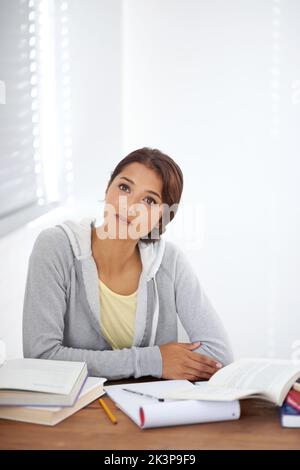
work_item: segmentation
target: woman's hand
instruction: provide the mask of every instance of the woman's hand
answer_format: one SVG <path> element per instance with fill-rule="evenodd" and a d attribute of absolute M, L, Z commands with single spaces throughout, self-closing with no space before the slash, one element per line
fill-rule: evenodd
<path fill-rule="evenodd" d="M 159 346 L 162 357 L 163 367 L 162 378 L 169 379 L 186 379 L 192 381 L 196 381 L 202 379 L 208 380 L 215 372 L 219 370 L 222 366 L 219 362 L 199 353 L 192 351 L 200 346 L 201 342 L 193 343 L 184 343 L 172 342 Z"/>

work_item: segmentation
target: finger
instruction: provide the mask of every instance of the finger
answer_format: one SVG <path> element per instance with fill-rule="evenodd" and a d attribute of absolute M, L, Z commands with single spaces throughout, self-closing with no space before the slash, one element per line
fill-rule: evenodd
<path fill-rule="evenodd" d="M 214 369 L 204 370 L 202 365 L 201 367 L 198 362 L 193 361 L 189 360 L 185 362 L 184 368 L 185 372 L 191 374 L 196 375 L 198 378 L 200 374 L 205 374 L 209 375 L 209 377 L 215 373 L 217 371 Z"/>
<path fill-rule="evenodd" d="M 192 382 L 194 382 L 198 380 L 198 377 L 195 375 L 189 374 L 185 374 L 184 377 L 184 379 L 188 380 Z"/>
<path fill-rule="evenodd" d="M 191 357 L 196 361 L 203 363 L 211 367 L 219 369 L 220 368 L 219 366 L 223 367 L 222 366 L 222 364 L 218 361 L 211 358 L 205 355 L 196 352 L 192 352 L 189 354 L 193 355 Z"/>
<path fill-rule="evenodd" d="M 211 363 L 208 364 L 208 363 L 198 358 L 193 352 L 189 352 L 188 355 L 189 360 L 191 360 L 196 363 L 198 364 L 198 369 L 202 370 L 202 369 L 208 372 L 215 373 L 215 372 L 220 369 L 217 367 L 215 362 Z"/>
<path fill-rule="evenodd" d="M 198 375 L 199 379 L 197 380 L 201 379 L 208 380 L 211 378 L 211 374 L 208 374 L 204 372 L 202 373 L 200 373 L 199 377 Z"/>
<path fill-rule="evenodd" d="M 196 374 L 192 372 L 187 372 L 184 374 L 184 378 L 191 381 L 208 380 L 210 379 L 210 374 L 204 373 L 203 373 L 199 375 L 199 373 Z"/>
<path fill-rule="evenodd" d="M 194 361 L 192 358 L 193 366 L 193 367 L 197 369 L 197 370 L 201 372 L 205 372 L 212 375 L 213 374 L 218 370 L 216 367 L 212 367 L 207 365 L 203 363 L 199 363 L 198 361 Z"/>

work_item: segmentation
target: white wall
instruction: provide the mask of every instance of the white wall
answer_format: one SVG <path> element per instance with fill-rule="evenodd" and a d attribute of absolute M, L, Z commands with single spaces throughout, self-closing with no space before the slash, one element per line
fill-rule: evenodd
<path fill-rule="evenodd" d="M 300 250 L 298 241 L 300 237 L 299 216 L 299 157 L 300 75 L 300 5 L 298 1 L 224 0 L 126 0 L 123 4 L 123 65 L 124 69 L 123 100 L 123 153 L 144 145 L 156 146 L 177 160 L 183 169 L 185 180 L 184 199 L 189 206 L 199 206 L 200 224 L 196 246 L 191 247 L 185 237 L 179 236 L 178 241 L 184 245 L 203 285 L 230 333 L 236 356 L 273 356 L 290 357 L 300 337 L 300 296 L 299 292 Z M 194 220 L 183 217 L 171 223 L 179 232 L 184 225 L 193 227 Z"/>
<path fill-rule="evenodd" d="M 122 47 L 121 38 L 121 0 L 70 0 L 69 4 L 72 107 L 74 180 L 74 186 L 75 196 L 81 200 L 92 201 L 103 198 L 105 187 L 112 165 L 116 164 L 121 158 L 121 127 L 122 123 L 121 106 L 122 65 L 121 54 Z"/>

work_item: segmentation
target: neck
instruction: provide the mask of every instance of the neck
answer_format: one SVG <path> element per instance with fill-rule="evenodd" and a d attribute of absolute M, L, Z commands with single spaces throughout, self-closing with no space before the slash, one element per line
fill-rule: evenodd
<path fill-rule="evenodd" d="M 101 234 L 101 227 L 94 227 L 92 230 L 92 250 L 95 261 L 101 265 L 101 270 L 109 274 L 119 273 L 127 267 L 129 263 L 136 261 L 140 257 L 138 245 L 138 241 L 130 239 L 114 239 L 106 238 L 102 239 L 97 236 L 97 233 Z"/>

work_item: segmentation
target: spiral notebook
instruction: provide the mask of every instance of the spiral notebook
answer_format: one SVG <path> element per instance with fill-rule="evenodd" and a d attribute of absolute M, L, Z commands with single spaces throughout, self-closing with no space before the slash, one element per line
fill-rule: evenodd
<path fill-rule="evenodd" d="M 165 380 L 161 381 L 118 385 L 105 386 L 104 389 L 107 394 L 116 404 L 118 408 L 126 414 L 142 429 L 149 428 L 192 424 L 219 421 L 223 421 L 239 419 L 240 415 L 240 405 L 238 400 L 214 402 L 195 400 L 164 400 L 161 398 L 164 394 L 183 387 L 195 387 L 192 383 L 186 380 Z"/>

